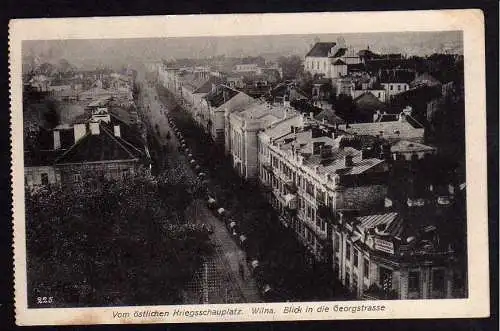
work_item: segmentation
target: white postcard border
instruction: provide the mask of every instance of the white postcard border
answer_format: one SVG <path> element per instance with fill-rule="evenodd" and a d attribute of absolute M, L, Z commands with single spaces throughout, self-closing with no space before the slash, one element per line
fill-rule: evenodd
<path fill-rule="evenodd" d="M 487 209 L 486 134 L 486 109 L 484 19 L 481 11 L 472 9 L 429 11 L 275 14 L 207 15 L 118 17 L 11 20 L 9 28 L 11 119 L 11 129 L 13 201 L 16 324 L 22 325 L 157 323 L 188 323 L 246 321 L 352 319 L 446 318 L 459 317 L 489 317 L 488 217 Z M 307 314 L 284 314 L 283 309 L 288 303 L 127 307 L 85 308 L 51 308 L 35 309 L 27 307 L 24 192 L 21 54 L 21 41 L 28 40 L 129 38 L 257 35 L 398 32 L 406 31 L 463 31 L 465 71 L 465 81 L 467 190 L 469 298 L 464 299 L 381 301 L 328 302 L 300 303 L 302 307 L 313 307 L 315 312 Z M 135 311 L 160 311 L 218 309 L 243 309 L 244 315 L 182 317 L 148 318 L 133 317 Z M 386 311 L 349 313 L 333 312 L 333 306 L 353 306 L 364 305 L 386 305 Z M 251 315 L 250 308 L 263 306 L 274 309 L 274 315 Z M 130 312 L 132 317 L 119 319 L 113 317 L 113 312 Z M 316 308 L 325 305 L 331 307 L 330 313 L 316 312 Z"/>

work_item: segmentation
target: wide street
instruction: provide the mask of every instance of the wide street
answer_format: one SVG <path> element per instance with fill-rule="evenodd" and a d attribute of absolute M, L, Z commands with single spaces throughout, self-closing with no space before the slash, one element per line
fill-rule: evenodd
<path fill-rule="evenodd" d="M 214 231 L 210 238 L 215 248 L 215 254 L 207 260 L 205 265 L 189 284 L 185 292 L 185 303 L 205 303 L 208 296 L 208 303 L 262 302 L 258 288 L 246 263 L 245 253 L 237 244 L 226 228 L 223 221 L 219 220 L 207 206 L 206 201 L 202 200 L 195 200 L 186 210 L 187 219 L 193 222 L 204 223 L 213 226 Z M 155 87 L 147 83 L 144 73 L 138 72 L 137 81 L 140 88 L 138 99 L 139 110 L 145 114 L 143 118 L 149 122 L 149 128 L 155 131 L 155 136 L 159 143 L 164 146 L 167 154 L 165 160 L 159 167 L 159 171 L 171 164 L 182 164 L 187 175 L 193 178 L 197 176 L 188 164 L 186 157 L 178 151 L 179 142 L 168 122 L 166 115 L 168 111 L 166 105 L 162 104 L 157 94 Z M 170 131 L 170 140 L 166 137 Z"/>

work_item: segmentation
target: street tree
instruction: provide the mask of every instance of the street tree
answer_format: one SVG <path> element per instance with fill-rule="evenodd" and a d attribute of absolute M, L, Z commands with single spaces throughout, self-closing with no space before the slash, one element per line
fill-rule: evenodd
<path fill-rule="evenodd" d="M 172 304 L 181 302 L 181 289 L 199 267 L 204 256 L 212 251 L 207 230 L 186 223 L 179 223 L 174 220 L 184 206 L 178 203 L 180 195 L 185 200 L 189 183 L 182 185 L 164 181 L 160 186 L 156 179 L 145 174 L 140 174 L 122 181 L 100 178 L 97 183 L 82 183 L 71 187 L 51 186 L 36 190 L 26 189 L 26 220 L 28 263 L 29 303 L 36 304 L 36 297 L 50 295 L 55 298 L 53 306 L 76 306 L 152 304 Z"/>

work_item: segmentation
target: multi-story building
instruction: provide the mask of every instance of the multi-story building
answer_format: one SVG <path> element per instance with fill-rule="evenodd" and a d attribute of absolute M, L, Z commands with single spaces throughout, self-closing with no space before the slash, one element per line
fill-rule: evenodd
<path fill-rule="evenodd" d="M 376 136 L 392 141 L 406 140 L 418 143 L 424 143 L 425 127 L 411 116 L 411 109 L 407 109 L 399 114 L 384 114 L 380 112 L 375 112 L 374 122 L 366 123 L 354 123 L 341 125 L 340 128 L 350 134 Z"/>
<path fill-rule="evenodd" d="M 169 66 L 163 64 L 158 67 L 158 79 L 160 84 L 167 89 L 176 95 L 180 93 L 180 75 L 181 73 L 180 68 Z"/>
<path fill-rule="evenodd" d="M 331 224 L 332 228 L 333 258 L 332 262 L 335 276 L 359 298 L 374 300 L 381 299 L 429 299 L 466 297 L 466 268 L 463 239 L 465 235 L 465 213 L 457 210 L 455 205 L 464 201 L 456 201 L 444 206 L 439 204 L 439 197 L 437 201 L 431 202 L 427 207 L 414 207 L 402 212 L 390 210 L 373 213 L 339 212 Z M 451 201 L 461 199 L 450 196 Z"/>
<path fill-rule="evenodd" d="M 229 135 L 228 144 L 226 147 L 230 152 L 234 169 L 239 173 L 242 178 L 249 180 L 256 180 L 259 172 L 258 159 L 258 133 L 268 127 L 272 125 L 298 115 L 293 109 L 284 107 L 276 107 L 261 101 L 250 104 L 245 110 L 230 113 L 226 122 L 228 124 L 227 131 Z"/>
<path fill-rule="evenodd" d="M 183 77 L 181 85 L 182 97 L 189 107 L 188 108 L 192 113 L 193 118 L 201 125 L 208 120 L 207 109 L 207 105 L 203 98 L 210 92 L 214 90 L 216 85 L 222 83 L 222 81 L 219 77 L 211 76 L 210 77 L 209 72 L 201 72 L 199 73 L 189 74 Z"/>
<path fill-rule="evenodd" d="M 368 88 L 366 89 L 352 89 L 351 92 L 351 96 L 354 100 L 355 99 L 366 93 L 370 93 L 382 102 L 387 102 L 386 91 L 385 89 L 378 89 Z"/>
<path fill-rule="evenodd" d="M 388 101 L 392 99 L 396 95 L 404 92 L 409 90 L 410 84 L 415 78 L 415 73 L 410 70 L 399 70 L 396 69 L 392 70 L 384 70 L 380 72 L 379 77 L 379 81 L 382 86 L 386 92 L 386 100 Z"/>
<path fill-rule="evenodd" d="M 203 108 L 206 108 L 206 116 L 202 117 L 207 120 L 202 125 L 211 136 L 214 142 L 223 145 L 226 139 L 225 129 L 226 125 L 225 120 L 232 112 L 243 109 L 249 105 L 255 102 L 255 99 L 249 96 L 244 93 L 224 85 L 218 85 L 204 97 L 206 104 Z"/>
<path fill-rule="evenodd" d="M 359 56 L 351 49 L 344 46 L 342 42 L 317 42 L 307 54 L 306 54 L 304 63 L 305 71 L 310 73 L 313 75 L 317 74 L 327 78 L 335 78 L 347 75 L 348 64 L 357 64 L 361 62 Z"/>
<path fill-rule="evenodd" d="M 237 64 L 234 69 L 234 72 L 243 73 L 252 73 L 259 74 L 261 73 L 259 65 L 254 63 L 250 63 L 252 64 Z"/>
<path fill-rule="evenodd" d="M 388 167 L 385 161 L 371 155 L 366 151 L 353 148 L 351 139 L 343 136 L 335 137 L 335 130 L 313 120 L 305 119 L 302 115 L 302 122 L 295 126 L 288 123 L 263 131 L 259 136 L 260 183 L 269 190 L 268 197 L 272 205 L 281 212 L 283 225 L 292 228 L 316 261 L 327 261 L 330 255 L 331 246 L 329 242 L 328 225 L 337 210 L 372 210 L 382 207 L 387 191 L 386 179 Z"/>
<path fill-rule="evenodd" d="M 149 171 L 150 158 L 148 148 L 136 128 L 131 127 L 108 112 L 106 108 L 99 108 L 94 111 L 89 121 L 72 125 L 61 125 L 50 131 L 46 131 L 38 140 L 35 149 L 28 146 L 25 152 L 25 185 L 31 188 L 41 185 L 55 184 L 60 185 L 71 185 L 89 181 L 99 182 L 101 177 L 106 178 L 121 179 L 135 174 L 142 169 Z"/>

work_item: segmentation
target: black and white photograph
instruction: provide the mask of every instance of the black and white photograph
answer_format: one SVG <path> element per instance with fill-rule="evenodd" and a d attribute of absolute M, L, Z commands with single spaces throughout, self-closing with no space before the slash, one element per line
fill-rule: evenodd
<path fill-rule="evenodd" d="M 253 304 L 246 314 L 267 318 L 277 313 L 291 316 L 314 312 L 305 303 L 325 304 L 326 313 L 349 311 L 348 319 L 365 312 L 384 312 L 386 302 L 470 299 L 469 234 L 471 220 L 468 212 L 469 162 L 466 129 L 466 112 L 464 31 L 448 30 L 435 31 L 341 32 L 240 35 L 219 35 L 125 38 L 76 38 L 21 40 L 22 115 L 22 152 L 24 220 L 26 309 L 89 308 L 110 308 L 115 322 L 132 318 L 238 317 L 242 312 L 233 304 Z M 138 306 L 176 306 L 175 310 L 142 309 Z M 113 307 L 132 307 L 131 312 L 113 311 Z"/>

